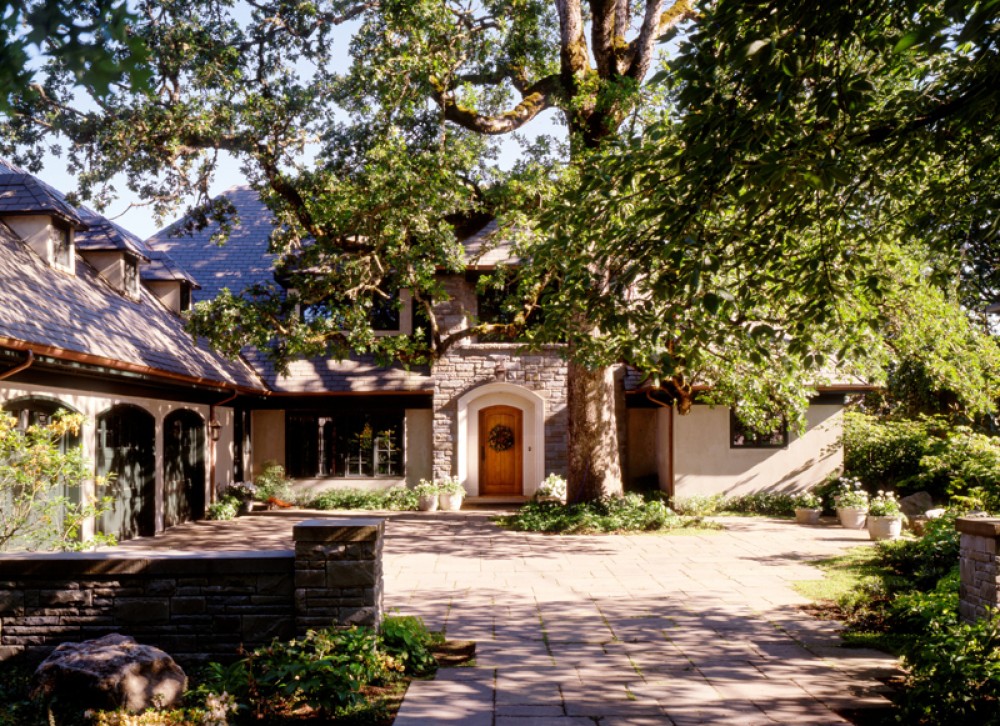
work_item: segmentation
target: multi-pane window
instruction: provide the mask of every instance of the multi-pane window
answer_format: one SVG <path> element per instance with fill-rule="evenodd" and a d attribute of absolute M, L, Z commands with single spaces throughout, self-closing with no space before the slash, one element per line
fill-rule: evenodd
<path fill-rule="evenodd" d="M 741 423 L 735 414 L 730 412 L 730 448 L 785 448 L 788 444 L 788 433 L 787 424 L 784 419 L 775 420 L 772 425 L 763 433 L 750 428 Z"/>
<path fill-rule="evenodd" d="M 372 302 L 369 318 L 373 330 L 395 332 L 400 330 L 400 310 L 397 296 L 384 297 L 375 295 Z M 343 304 L 332 300 L 325 300 L 315 303 L 304 305 L 301 310 L 302 318 L 305 322 L 311 322 L 317 320 L 328 320 L 339 321 L 338 326 L 344 326 L 343 317 L 338 308 Z"/>
<path fill-rule="evenodd" d="M 404 411 L 364 413 L 316 412 L 293 411 L 286 414 L 286 469 L 290 476 L 300 478 L 325 477 L 402 477 L 404 464 L 403 453 Z"/>

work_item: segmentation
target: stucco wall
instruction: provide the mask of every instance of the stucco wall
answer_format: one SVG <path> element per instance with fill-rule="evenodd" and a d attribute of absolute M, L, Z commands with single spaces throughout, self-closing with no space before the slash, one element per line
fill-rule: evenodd
<path fill-rule="evenodd" d="M 0 383 L 0 407 L 12 400 L 33 396 L 57 402 L 76 412 L 83 414 L 85 421 L 81 435 L 84 458 L 93 466 L 95 461 L 96 433 L 96 419 L 98 415 L 119 404 L 136 405 L 154 416 L 156 437 L 155 445 L 156 531 L 162 531 L 164 520 L 164 506 L 163 502 L 164 482 L 162 464 L 164 458 L 163 429 L 164 418 L 173 411 L 180 409 L 192 410 L 200 415 L 207 425 L 210 413 L 208 405 L 184 403 L 137 397 L 105 395 L 27 384 L 14 384 Z M 221 407 L 216 409 L 216 417 L 222 426 L 216 450 L 215 481 L 217 490 L 232 482 L 234 446 L 232 409 Z M 211 443 L 206 429 L 206 450 L 203 458 L 206 463 L 206 483 L 209 479 Z M 84 529 L 84 536 L 93 535 L 93 524 L 89 523 Z M 87 483 L 84 494 L 93 494 L 92 483 Z M 206 502 L 212 502 L 210 490 L 206 495 Z"/>
<path fill-rule="evenodd" d="M 252 479 L 263 472 L 265 462 L 274 461 L 284 466 L 286 462 L 285 449 L 285 410 L 259 410 L 252 412 L 251 428 L 252 444 L 252 472 L 248 478 Z"/>
<path fill-rule="evenodd" d="M 674 486 L 676 498 L 716 494 L 739 495 L 754 492 L 788 492 L 799 491 L 820 483 L 827 475 L 842 466 L 842 451 L 839 440 L 842 429 L 842 405 L 812 405 L 807 412 L 807 430 L 799 437 L 790 431 L 788 447 L 780 449 L 732 449 L 729 444 L 729 412 L 727 408 L 695 405 L 687 416 L 675 416 L 674 464 L 675 468 Z M 659 435 L 660 447 L 667 447 L 667 434 L 661 430 Z"/>

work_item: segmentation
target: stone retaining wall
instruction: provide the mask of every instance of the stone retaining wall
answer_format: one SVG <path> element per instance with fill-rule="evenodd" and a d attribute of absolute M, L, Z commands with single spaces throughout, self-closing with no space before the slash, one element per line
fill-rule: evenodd
<path fill-rule="evenodd" d="M 252 648 L 278 638 L 288 638 L 312 628 L 358 624 L 377 626 L 382 618 L 382 580 L 381 557 L 384 521 L 379 519 L 315 519 L 294 526 L 295 550 L 224 552 L 196 552 L 181 554 L 131 553 L 126 550 L 91 553 L 16 554 L 0 557 L 0 661 L 19 655 L 40 658 L 61 642 L 86 640 L 114 632 L 130 635 L 140 642 L 158 646 L 182 662 L 234 658 L 240 646 Z"/>
<path fill-rule="evenodd" d="M 961 535 L 960 546 L 960 616 L 963 621 L 972 622 L 995 612 L 1000 604 L 1000 565 L 998 542 L 1000 538 L 1000 518 L 989 518 L 963 517 L 956 520 L 956 526 Z"/>

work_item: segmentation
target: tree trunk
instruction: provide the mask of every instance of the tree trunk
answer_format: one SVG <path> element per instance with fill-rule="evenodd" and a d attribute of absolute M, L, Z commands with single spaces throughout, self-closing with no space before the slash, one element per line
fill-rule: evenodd
<path fill-rule="evenodd" d="M 567 501 L 571 503 L 593 500 L 608 496 L 621 495 L 623 491 L 616 408 L 616 385 L 614 368 L 608 367 L 592 371 L 570 360 L 567 381 L 567 408 L 569 435 Z"/>

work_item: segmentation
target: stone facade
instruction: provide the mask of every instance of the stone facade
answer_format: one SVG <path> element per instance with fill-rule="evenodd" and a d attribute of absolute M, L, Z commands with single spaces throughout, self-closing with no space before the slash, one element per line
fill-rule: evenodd
<path fill-rule="evenodd" d="M 544 472 L 565 475 L 567 467 L 567 421 L 566 398 L 567 365 L 554 345 L 537 352 L 523 352 L 515 344 L 479 343 L 471 341 L 458 344 L 437 361 L 431 371 L 434 383 L 433 404 L 434 418 L 433 427 L 433 477 L 440 478 L 457 474 L 458 418 L 458 400 L 476 388 L 491 383 L 506 383 L 522 387 L 540 396 L 545 401 L 544 446 Z M 438 305 L 437 313 L 443 336 L 461 329 L 469 324 L 469 312 L 478 309 L 474 284 L 460 277 L 447 278 L 445 285 L 451 299 Z"/>
<path fill-rule="evenodd" d="M 22 654 L 38 660 L 62 642 L 88 640 L 112 633 L 129 634 L 141 643 L 157 646 L 182 662 L 236 658 L 238 647 L 254 648 L 276 638 L 289 638 L 310 628 L 351 624 L 378 625 L 382 616 L 381 520 L 324 520 L 309 520 L 295 527 L 296 550 L 191 553 L 182 555 L 139 555 L 122 552 L 39 554 L 11 554 L 0 558 L 0 661 Z M 312 576 L 318 570 L 325 573 L 321 581 Z"/>
<path fill-rule="evenodd" d="M 962 621 L 971 622 L 995 614 L 1000 603 L 1000 561 L 998 545 L 1000 538 L 1000 518 L 958 518 L 956 526 L 961 535 L 960 546 L 960 590 L 959 613 Z"/>

